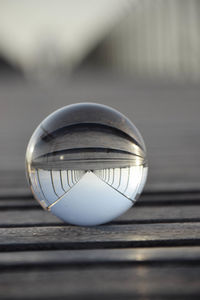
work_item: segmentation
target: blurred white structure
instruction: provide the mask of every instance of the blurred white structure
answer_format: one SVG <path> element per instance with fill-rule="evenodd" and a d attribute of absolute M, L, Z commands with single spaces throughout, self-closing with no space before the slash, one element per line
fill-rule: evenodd
<path fill-rule="evenodd" d="M 200 81 L 200 0 L 194 0 L 85 0 L 59 0 L 55 1 L 39 0 L 0 0 L 0 54 L 13 63 L 28 73 L 38 74 L 64 70 L 70 72 L 98 45 L 96 59 L 101 64 L 116 71 L 128 73 L 143 78 L 162 78 L 166 79 Z"/>
<path fill-rule="evenodd" d="M 127 72 L 134 75 L 144 78 L 159 78 L 198 81 L 200 80 L 200 0 L 140 0 L 134 7 L 128 17 L 110 34 L 108 36 L 99 50 L 98 59 L 107 66 L 111 67 L 115 70 Z"/>
<path fill-rule="evenodd" d="M 83 59 L 87 54 L 111 29 L 129 10 L 134 0 L 83 0 L 59 0 L 55 1 L 41 0 L 20 0 L 16 1 L 10 0 L 0 0 L 0 53 L 14 64 L 20 66 L 24 71 L 31 72 L 38 72 L 52 70 L 59 68 L 63 68 L 69 71 Z"/>

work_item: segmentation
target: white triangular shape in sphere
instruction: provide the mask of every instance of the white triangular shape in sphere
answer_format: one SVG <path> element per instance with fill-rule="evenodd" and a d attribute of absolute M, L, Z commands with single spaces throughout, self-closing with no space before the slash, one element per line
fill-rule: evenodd
<path fill-rule="evenodd" d="M 97 225 L 102 224 L 108 222 L 121 215 L 133 205 L 132 201 L 128 199 L 104 182 L 94 174 L 91 172 L 87 172 L 80 180 L 77 184 L 72 187 L 62 198 L 51 207 L 51 212 L 58 217 L 66 222 L 77 225 L 88 226 Z"/>

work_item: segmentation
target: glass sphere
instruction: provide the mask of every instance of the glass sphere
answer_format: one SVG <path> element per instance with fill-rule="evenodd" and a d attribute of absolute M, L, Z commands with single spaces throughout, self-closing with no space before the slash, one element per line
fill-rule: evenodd
<path fill-rule="evenodd" d="M 26 156 L 26 167 L 28 180 L 33 194 L 42 206 L 64 221 L 73 224 L 87 226 L 96 225 L 108 222 L 121 215 L 133 205 L 142 191 L 147 177 L 147 166 L 146 151 L 143 139 L 135 126 L 122 114 L 116 110 L 104 105 L 89 103 L 81 103 L 63 107 L 49 115 L 37 128 L 30 139 L 27 149 Z"/>

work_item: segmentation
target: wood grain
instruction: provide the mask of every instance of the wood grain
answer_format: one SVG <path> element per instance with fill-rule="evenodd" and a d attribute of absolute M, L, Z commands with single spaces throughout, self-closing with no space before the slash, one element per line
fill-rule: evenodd
<path fill-rule="evenodd" d="M 200 223 L 194 223 L 154 224 L 114 225 L 107 225 L 96 227 L 87 227 L 65 226 L 34 227 L 32 228 L 27 227 L 15 228 L 0 228 L 0 251 L 5 251 L 40 249 L 57 249 L 102 248 L 124 247 L 163 246 L 175 246 L 200 245 Z"/>
<path fill-rule="evenodd" d="M 134 297 L 141 299 L 156 299 L 163 299 L 176 297 L 176 299 L 198 299 L 200 288 L 199 280 L 200 266 L 184 267 L 162 267 L 156 266 L 152 267 L 144 266 L 134 266 L 130 265 L 125 267 L 110 267 L 103 266 L 99 268 L 93 268 L 85 267 L 76 269 L 36 271 L 38 270 L 23 271 L 11 273 L 9 272 L 0 274 L 0 280 L 1 284 L 0 295 L 1 299 L 62 299 L 66 298 L 73 299 L 130 299 Z"/>
<path fill-rule="evenodd" d="M 14 300 L 37 299 L 51 300 L 67 299 L 136 299 L 147 300 L 200 299 L 200 189 L 199 184 L 200 168 L 199 151 L 200 145 L 199 132 L 200 124 L 199 111 L 200 107 L 199 94 L 199 86 L 183 85 L 137 83 L 132 80 L 103 73 L 97 75 L 85 74 L 48 86 L 40 86 L 36 83 L 17 78 L 0 80 L 0 126 L 1 130 L 0 163 L 0 299 Z M 49 113 L 65 105 L 83 101 L 99 102 L 118 109 L 132 120 L 142 133 L 147 146 L 149 165 L 148 181 L 143 194 L 132 209 L 112 223 L 96 227 L 78 227 L 63 223 L 49 213 L 42 210 L 38 203 L 33 199 L 26 181 L 24 169 L 24 158 L 27 143 L 34 129 Z"/>

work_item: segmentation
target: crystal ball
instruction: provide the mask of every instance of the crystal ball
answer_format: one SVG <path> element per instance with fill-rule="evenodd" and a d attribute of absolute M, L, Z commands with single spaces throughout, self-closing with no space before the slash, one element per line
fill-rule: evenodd
<path fill-rule="evenodd" d="M 34 196 L 42 206 L 64 221 L 74 225 L 89 226 L 96 225 L 108 222 L 121 215 L 131 207 L 137 199 L 144 187 L 148 171 L 145 145 L 142 137 L 137 128 L 131 123 L 129 119 L 115 109 L 104 105 L 92 103 L 80 103 L 67 106 L 57 110 L 44 119 L 34 132 L 28 144 L 26 155 L 26 168 L 28 181 Z"/>

